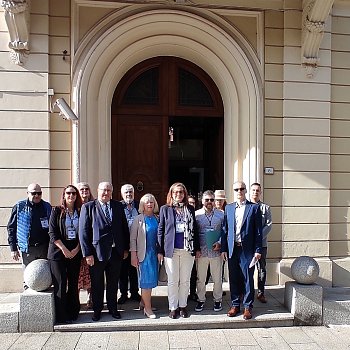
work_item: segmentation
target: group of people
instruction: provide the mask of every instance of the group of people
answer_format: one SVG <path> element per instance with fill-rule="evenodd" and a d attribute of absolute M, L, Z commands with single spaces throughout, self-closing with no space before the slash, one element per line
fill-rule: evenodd
<path fill-rule="evenodd" d="M 164 265 L 167 275 L 169 318 L 189 317 L 187 305 L 190 288 L 190 281 L 195 272 L 197 303 L 194 311 L 202 312 L 206 299 L 206 283 L 208 279 L 208 267 L 213 281 L 214 312 L 222 310 L 222 282 L 224 261 L 228 261 L 231 302 L 227 315 L 234 318 L 240 311 L 240 303 L 244 306 L 243 319 L 251 319 L 254 296 L 253 275 L 256 264 L 258 268 L 258 300 L 266 302 L 264 291 L 266 272 L 267 235 L 272 227 L 270 207 L 260 201 L 261 187 L 258 183 L 251 184 L 251 202 L 246 199 L 246 185 L 240 181 L 233 184 L 236 202 L 226 205 L 224 191 L 205 191 L 201 197 L 202 208 L 195 210 L 184 183 L 177 182 L 170 187 L 165 204 L 159 208 L 156 198 L 151 194 L 145 194 L 138 203 L 134 198 L 134 188 L 129 183 L 121 187 L 122 202 L 112 199 L 113 187 L 110 182 L 100 182 L 97 191 L 97 199 L 93 199 L 88 183 L 69 185 L 63 189 L 60 204 L 51 210 L 50 204 L 42 200 L 42 191 L 38 184 L 28 185 L 28 198 L 17 203 L 13 208 L 8 225 L 8 238 L 12 257 L 17 261 L 21 256 L 23 268 L 37 258 L 45 258 L 49 260 L 53 281 L 57 322 L 70 322 L 77 319 L 80 311 L 79 288 L 88 290 L 88 304 L 93 310 L 92 321 L 99 321 L 102 315 L 105 289 L 107 308 L 114 319 L 122 318 L 117 305 L 127 302 L 129 289 L 131 299 L 139 302 L 145 316 L 152 319 L 156 318 L 151 300 L 152 289 L 158 285 L 159 266 Z M 117 300 L 118 283 L 121 297 Z"/>

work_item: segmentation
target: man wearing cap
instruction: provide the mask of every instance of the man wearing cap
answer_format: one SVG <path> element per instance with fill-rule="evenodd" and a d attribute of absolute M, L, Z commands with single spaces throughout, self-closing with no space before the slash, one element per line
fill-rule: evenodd
<path fill-rule="evenodd" d="M 40 185 L 32 182 L 27 188 L 27 198 L 16 203 L 12 209 L 11 215 L 7 226 L 8 236 L 8 241 L 11 251 L 11 256 L 17 262 L 21 256 L 22 260 L 22 264 L 24 268 L 32 261 L 38 259 L 46 259 L 47 257 L 49 238 L 48 232 L 49 228 L 49 219 L 51 212 L 51 205 L 42 199 L 42 191 Z M 29 287 L 24 286 L 24 290 Z"/>
<path fill-rule="evenodd" d="M 214 194 L 215 198 L 215 205 L 216 209 L 218 209 L 224 211 L 226 204 L 226 198 L 225 191 L 223 190 L 216 190 Z"/>
<path fill-rule="evenodd" d="M 224 220 L 224 233 L 221 240 L 221 250 L 223 259 L 228 260 L 229 276 L 231 299 L 231 306 L 227 314 L 230 317 L 234 317 L 240 313 L 241 275 L 244 283 L 242 302 L 244 307 L 243 319 L 247 320 L 252 318 L 252 311 L 254 299 L 254 280 L 253 278 L 255 266 L 253 265 L 261 258 L 262 238 L 261 212 L 259 205 L 248 201 L 245 196 L 247 191 L 244 181 L 236 181 L 233 186 L 236 202 L 226 205 Z"/>
<path fill-rule="evenodd" d="M 267 302 L 264 291 L 265 291 L 266 275 L 266 268 L 267 246 L 267 234 L 271 231 L 272 227 L 272 217 L 270 207 L 265 203 L 261 201 L 261 193 L 262 195 L 261 186 L 259 183 L 253 183 L 250 188 L 250 198 L 251 202 L 256 203 L 260 206 L 262 217 L 262 244 L 261 257 L 257 264 L 256 263 L 258 274 L 258 291 L 257 298 L 262 304 Z"/>

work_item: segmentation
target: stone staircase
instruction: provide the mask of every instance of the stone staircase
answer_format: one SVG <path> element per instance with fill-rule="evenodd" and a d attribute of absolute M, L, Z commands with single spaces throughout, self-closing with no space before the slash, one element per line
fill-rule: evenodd
<path fill-rule="evenodd" d="M 350 325 L 350 288 L 340 287 L 335 288 L 324 288 L 323 311 L 323 323 L 326 325 L 332 324 L 335 325 Z"/>

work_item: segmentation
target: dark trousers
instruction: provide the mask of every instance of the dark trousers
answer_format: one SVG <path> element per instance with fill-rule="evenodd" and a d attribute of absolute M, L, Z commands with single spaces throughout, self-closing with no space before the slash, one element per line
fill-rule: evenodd
<path fill-rule="evenodd" d="M 64 322 L 68 320 L 73 320 L 78 317 L 80 309 L 80 301 L 79 296 L 78 283 L 81 259 L 81 255 L 79 254 L 72 259 L 57 260 L 50 260 L 50 267 L 53 280 L 55 305 L 56 319 L 57 322 Z"/>
<path fill-rule="evenodd" d="M 193 267 L 191 272 L 190 283 L 190 295 L 195 295 L 196 293 L 197 276 L 197 272 L 196 265 L 194 262 Z"/>
<path fill-rule="evenodd" d="M 129 285 L 128 285 L 130 282 L 130 294 L 134 296 L 138 294 L 139 292 L 138 278 L 137 269 L 133 266 L 131 264 L 131 255 L 129 254 L 127 258 L 122 261 L 122 265 L 119 278 L 119 286 L 120 292 L 123 296 L 128 294 Z"/>
<path fill-rule="evenodd" d="M 104 282 L 106 279 L 106 296 L 107 306 L 109 311 L 113 312 L 117 310 L 117 299 L 118 281 L 121 267 L 122 259 L 117 252 L 116 248 L 112 248 L 112 253 L 110 259 L 106 261 L 98 261 L 96 257 L 95 258 L 94 265 L 90 267 L 91 288 L 93 307 L 94 312 L 100 312 L 103 310 L 104 290 Z"/>
<path fill-rule="evenodd" d="M 265 290 L 266 276 L 266 263 L 267 251 L 267 247 L 263 247 L 261 253 L 261 257 L 256 265 L 257 266 L 258 276 L 258 294 L 264 294 Z"/>
<path fill-rule="evenodd" d="M 228 259 L 229 276 L 230 284 L 230 290 L 232 306 L 240 307 L 240 295 L 242 292 L 241 288 L 243 287 L 243 299 L 242 303 L 245 308 L 253 307 L 254 297 L 254 281 L 253 277 L 254 273 L 254 267 L 248 268 L 251 261 L 251 255 L 247 256 L 244 253 L 242 247 L 236 247 L 235 245 L 233 252 L 232 257 Z"/>

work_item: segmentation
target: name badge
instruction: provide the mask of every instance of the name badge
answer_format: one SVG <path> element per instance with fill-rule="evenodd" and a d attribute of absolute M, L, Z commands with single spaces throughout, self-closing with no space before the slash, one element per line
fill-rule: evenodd
<path fill-rule="evenodd" d="M 127 218 L 129 229 L 130 229 L 133 222 L 133 218 L 129 218 L 128 220 Z"/>
<path fill-rule="evenodd" d="M 42 228 L 45 229 L 49 227 L 48 219 L 46 218 L 40 218 Z"/>
<path fill-rule="evenodd" d="M 183 222 L 180 222 L 176 223 L 176 232 L 184 232 L 184 224 Z"/>
<path fill-rule="evenodd" d="M 69 228 L 67 232 L 67 238 L 68 240 L 72 240 L 76 239 L 76 230 L 73 228 Z"/>

